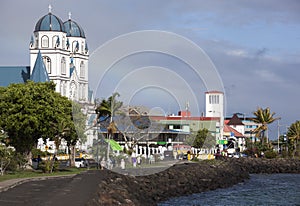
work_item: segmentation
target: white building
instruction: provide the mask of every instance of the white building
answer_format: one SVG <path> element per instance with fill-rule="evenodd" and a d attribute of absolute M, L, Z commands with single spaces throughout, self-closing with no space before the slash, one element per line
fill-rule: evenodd
<path fill-rule="evenodd" d="M 64 22 L 58 17 L 52 13 L 50 5 L 49 7 L 49 12 L 38 20 L 35 26 L 33 34 L 30 43 L 30 79 L 36 82 L 41 81 L 53 81 L 56 85 L 56 92 L 60 93 L 63 96 L 67 97 L 71 100 L 78 102 L 84 106 L 83 112 L 87 117 L 87 132 L 86 130 L 87 140 L 85 143 L 78 143 L 78 149 L 87 150 L 92 145 L 93 139 L 98 138 L 95 134 L 96 128 L 91 127 L 90 120 L 91 118 L 95 118 L 95 111 L 92 93 L 88 87 L 88 69 L 89 53 L 85 33 L 81 26 L 71 18 L 71 13 L 69 13 L 69 19 Z M 55 147 L 53 141 L 47 141 L 45 144 L 41 138 L 38 143 L 38 148 L 42 150 L 48 150 L 49 152 L 53 152 Z M 60 147 L 63 151 L 66 147 L 66 142 L 63 141 Z"/>
<path fill-rule="evenodd" d="M 216 133 L 216 138 L 217 142 L 223 139 L 224 119 L 224 93 L 219 91 L 208 91 L 206 92 L 205 93 L 205 116 L 208 117 L 219 117 L 220 119 L 218 126 L 217 124 Z"/>
<path fill-rule="evenodd" d="M 69 19 L 64 22 L 58 17 L 51 13 L 51 6 L 49 6 L 49 13 L 39 19 L 35 26 L 34 32 L 30 44 L 30 70 L 31 74 L 40 51 L 50 80 L 56 84 L 56 91 L 69 98 L 69 99 L 77 101 L 81 103 L 88 103 L 88 66 L 89 54 L 85 34 L 82 28 L 75 21 L 71 19 L 71 14 L 69 14 Z"/>

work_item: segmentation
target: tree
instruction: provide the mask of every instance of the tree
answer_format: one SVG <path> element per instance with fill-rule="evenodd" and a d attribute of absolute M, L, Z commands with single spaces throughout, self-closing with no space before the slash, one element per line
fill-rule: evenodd
<path fill-rule="evenodd" d="M 120 94 L 116 92 L 117 93 L 113 93 L 107 100 L 103 99 L 96 109 L 98 123 L 102 122 L 100 121 L 104 121 L 109 118 L 110 118 L 109 124 L 107 128 L 108 139 L 107 156 L 107 160 L 109 159 L 109 155 L 110 145 L 109 141 L 112 136 L 116 131 L 116 127 L 114 121 L 113 122 L 113 117 L 123 105 L 123 102 L 117 100 L 117 97 L 121 96 L 120 95 Z"/>
<path fill-rule="evenodd" d="M 291 125 L 288 130 L 287 135 L 290 142 L 293 146 L 292 149 L 293 153 L 293 157 L 295 157 L 295 155 L 297 152 L 297 150 L 300 138 L 300 121 L 296 121 L 295 123 L 291 124 Z"/>
<path fill-rule="evenodd" d="M 28 163 L 31 163 L 31 151 L 37 144 L 38 139 L 41 138 L 45 139 L 55 137 L 57 130 L 53 125 L 58 119 L 71 120 L 72 110 L 71 101 L 55 92 L 55 86 L 54 82 L 36 83 L 29 81 L 24 84 L 12 84 L 9 86 L 0 90 L 0 126 L 7 132 L 9 140 L 9 144 L 15 148 L 17 153 L 27 156 Z"/>
<path fill-rule="evenodd" d="M 279 119 L 274 117 L 275 113 L 273 111 L 271 114 L 270 109 L 268 106 L 266 109 L 264 109 L 259 107 L 257 110 L 258 111 L 253 112 L 253 113 L 255 116 L 256 117 L 251 119 L 256 123 L 257 123 L 261 125 L 254 130 L 254 131 L 257 135 L 258 138 L 259 136 L 261 140 L 261 144 L 264 144 L 263 140 L 266 136 L 267 144 L 268 142 L 268 125 Z M 267 132 L 266 135 L 265 137 L 265 132 Z"/>
<path fill-rule="evenodd" d="M 195 138 L 192 146 L 198 148 L 205 148 L 209 149 L 215 146 L 216 145 L 216 141 L 214 136 L 210 133 L 208 129 L 204 128 L 199 130 L 198 131 Z"/>

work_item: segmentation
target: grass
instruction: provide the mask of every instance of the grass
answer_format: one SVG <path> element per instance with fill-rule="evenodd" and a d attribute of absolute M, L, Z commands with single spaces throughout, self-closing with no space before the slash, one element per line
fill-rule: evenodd
<path fill-rule="evenodd" d="M 2 176 L 0 176 L 0 182 L 12 179 L 27 178 L 37 177 L 54 176 L 70 175 L 74 174 L 78 174 L 81 172 L 86 170 L 86 168 L 69 168 L 57 171 L 56 171 L 52 173 L 44 173 L 40 170 L 28 170 L 20 171 L 12 173 L 5 174 Z"/>

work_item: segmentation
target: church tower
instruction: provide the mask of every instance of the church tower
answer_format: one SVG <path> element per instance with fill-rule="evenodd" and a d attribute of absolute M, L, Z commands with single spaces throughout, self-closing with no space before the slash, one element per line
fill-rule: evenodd
<path fill-rule="evenodd" d="M 50 80 L 56 84 L 56 91 L 72 100 L 82 103 L 88 102 L 88 66 L 89 54 L 84 31 L 76 22 L 71 19 L 71 15 L 69 12 L 69 19 L 64 22 L 58 17 L 52 13 L 50 5 L 49 8 L 49 13 L 39 19 L 35 26 L 34 32 L 30 44 L 30 71 L 32 75 L 35 62 L 40 51 Z"/>

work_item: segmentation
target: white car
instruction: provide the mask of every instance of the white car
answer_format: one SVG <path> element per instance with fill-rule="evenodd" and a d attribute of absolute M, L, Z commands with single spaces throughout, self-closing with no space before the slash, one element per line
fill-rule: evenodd
<path fill-rule="evenodd" d="M 79 168 L 84 167 L 86 167 L 86 162 L 84 158 L 75 158 L 75 167 Z"/>

